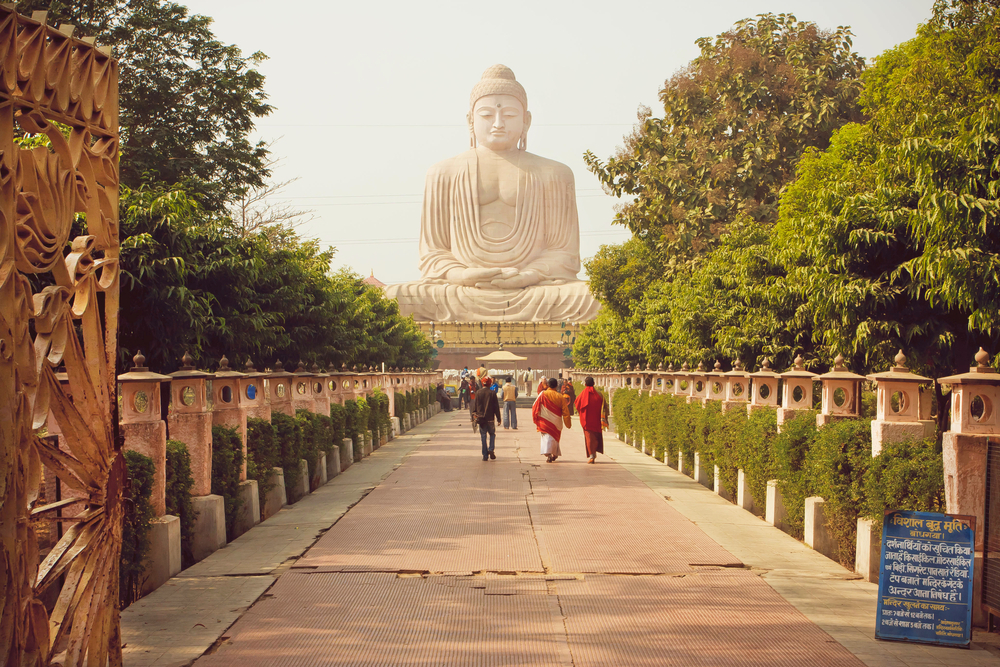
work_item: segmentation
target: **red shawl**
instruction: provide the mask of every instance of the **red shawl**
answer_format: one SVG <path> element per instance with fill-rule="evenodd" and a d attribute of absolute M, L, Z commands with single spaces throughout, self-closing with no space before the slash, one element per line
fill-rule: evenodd
<path fill-rule="evenodd" d="M 561 433 L 564 422 L 566 428 L 570 428 L 571 424 L 566 399 L 563 395 L 552 389 L 548 389 L 539 395 L 532 407 L 532 417 L 538 431 L 551 435 L 558 443 L 561 437 Z"/>
<path fill-rule="evenodd" d="M 594 387 L 585 387 L 574 403 L 580 416 L 581 426 L 585 431 L 600 431 L 607 427 L 607 412 L 604 399 Z"/>

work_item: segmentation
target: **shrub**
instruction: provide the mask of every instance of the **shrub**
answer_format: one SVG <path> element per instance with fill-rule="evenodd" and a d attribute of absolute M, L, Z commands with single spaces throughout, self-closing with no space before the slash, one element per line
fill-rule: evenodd
<path fill-rule="evenodd" d="M 261 517 L 263 521 L 264 501 L 274 486 L 272 475 L 273 468 L 279 466 L 280 451 L 278 447 L 274 428 L 269 421 L 256 418 L 249 418 L 247 422 L 247 478 L 257 480 L 260 503 Z"/>
<path fill-rule="evenodd" d="M 921 442 L 908 441 L 886 445 L 878 456 L 872 458 L 864 475 L 864 494 L 863 517 L 873 520 L 877 532 L 880 536 L 884 512 L 892 510 L 906 510 L 936 512 L 943 512 L 945 508 L 943 476 L 943 458 L 933 439 Z"/>
<path fill-rule="evenodd" d="M 279 464 L 283 471 L 288 502 L 293 503 L 301 497 L 299 490 L 301 486 L 300 460 L 302 459 L 302 431 L 296 419 L 282 413 L 272 413 L 272 424 L 274 428 L 279 451 Z"/>
<path fill-rule="evenodd" d="M 772 449 L 775 477 L 778 481 L 787 517 L 786 521 L 789 534 L 801 540 L 804 535 L 804 509 L 805 499 L 811 495 L 812 482 L 807 463 L 807 455 L 817 436 L 816 411 L 804 411 L 783 424 L 781 433 L 776 436 Z"/>
<path fill-rule="evenodd" d="M 368 436 L 371 412 L 366 398 L 357 401 L 357 414 L 358 438 L 355 442 L 355 461 L 361 460 L 363 455 L 362 438 Z"/>
<path fill-rule="evenodd" d="M 744 472 L 749 490 L 755 502 L 755 509 L 763 516 L 767 484 L 775 475 L 775 465 L 773 459 L 773 448 L 777 433 L 777 414 L 775 408 L 765 407 L 753 410 L 748 416 L 742 436 L 738 441 L 735 452 L 737 462 Z"/>
<path fill-rule="evenodd" d="M 346 430 L 346 413 L 343 405 L 332 403 L 330 409 L 330 414 L 333 443 L 338 446 L 343 447 L 343 440 L 347 437 Z"/>
<path fill-rule="evenodd" d="M 217 425 L 212 427 L 212 472 L 211 487 L 212 493 L 221 496 L 224 500 L 226 531 L 229 540 L 235 539 L 235 524 L 242 502 L 239 492 L 243 462 L 242 442 L 239 433 L 233 428 Z"/>
<path fill-rule="evenodd" d="M 178 517 L 180 521 L 182 566 L 186 568 L 193 564 L 192 548 L 195 522 L 197 514 L 194 510 L 191 494 L 191 490 L 194 484 L 189 453 L 185 444 L 174 440 L 168 440 L 166 444 L 166 478 L 165 487 L 166 513 Z"/>
<path fill-rule="evenodd" d="M 708 439 L 714 465 L 719 467 L 720 483 L 731 496 L 735 497 L 737 488 L 739 462 L 737 457 L 740 441 L 746 429 L 747 415 L 744 409 L 733 409 L 720 413 L 716 422 L 717 426 L 712 432 Z"/>
<path fill-rule="evenodd" d="M 145 561 L 150 549 L 149 533 L 154 514 L 151 499 L 155 467 L 152 459 L 138 452 L 127 450 L 124 452 L 127 480 L 123 502 L 123 513 L 119 592 L 120 606 L 122 610 L 141 597 L 141 590 L 144 579 Z"/>
<path fill-rule="evenodd" d="M 324 435 L 322 426 L 316 418 L 319 416 L 306 409 L 297 409 L 295 419 L 301 434 L 300 458 L 307 461 L 310 484 L 310 489 L 312 480 L 316 473 L 319 457 L 322 450 L 322 442 Z"/>
<path fill-rule="evenodd" d="M 363 451 L 361 438 L 362 432 L 362 425 L 367 423 L 367 415 L 363 415 L 361 407 L 363 403 L 367 409 L 367 404 L 363 401 L 357 401 L 350 399 L 345 401 L 344 405 L 346 417 L 345 421 L 346 425 L 346 436 L 352 440 L 353 448 L 352 457 L 354 461 L 358 461 L 362 459 Z"/>
<path fill-rule="evenodd" d="M 812 492 L 826 499 L 825 510 L 828 527 L 838 544 L 838 559 L 845 567 L 853 568 L 855 558 L 856 524 L 864 499 L 864 477 L 871 461 L 871 432 L 870 421 L 865 419 L 847 419 L 833 422 L 818 430 L 814 445 L 807 454 L 807 463 L 813 483 Z"/>

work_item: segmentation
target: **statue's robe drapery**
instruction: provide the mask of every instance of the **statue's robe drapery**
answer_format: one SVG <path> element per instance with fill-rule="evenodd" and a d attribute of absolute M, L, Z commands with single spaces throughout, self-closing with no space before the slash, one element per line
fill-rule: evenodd
<path fill-rule="evenodd" d="M 421 281 L 387 286 L 386 294 L 398 300 L 401 311 L 423 321 L 586 321 L 593 318 L 598 307 L 585 282 L 579 280 L 579 231 L 573 175 L 567 166 L 526 152 L 519 154 L 517 193 L 512 227 L 497 238 L 484 232 L 479 199 L 479 159 L 475 149 L 432 166 L 427 175 L 420 235 Z M 538 284 L 520 289 L 487 289 L 448 284 L 447 274 L 450 269 L 514 267 L 538 272 L 543 278 Z"/>

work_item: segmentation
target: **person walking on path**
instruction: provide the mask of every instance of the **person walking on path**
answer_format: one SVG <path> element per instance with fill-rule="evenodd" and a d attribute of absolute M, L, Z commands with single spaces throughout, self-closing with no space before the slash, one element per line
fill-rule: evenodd
<path fill-rule="evenodd" d="M 485 376 L 482 380 L 482 387 L 478 390 L 473 398 L 470 408 L 471 419 L 477 423 L 482 445 L 482 455 L 484 461 L 496 459 L 494 451 L 496 435 L 496 426 L 501 425 L 501 416 L 496 393 L 490 390 L 491 379 Z M 487 435 L 489 440 L 487 447 Z"/>
<path fill-rule="evenodd" d="M 470 407 L 471 387 L 468 377 L 462 379 L 462 382 L 459 389 L 459 393 L 460 409 Z"/>
<path fill-rule="evenodd" d="M 608 429 L 608 411 L 607 404 L 603 397 L 595 388 L 595 380 L 591 377 L 585 377 L 585 388 L 575 400 L 575 404 L 580 417 L 581 427 L 584 434 L 588 463 L 594 464 L 598 453 L 604 454 L 602 431 Z"/>
<path fill-rule="evenodd" d="M 512 381 L 505 383 L 502 388 L 503 406 L 503 425 L 505 429 L 510 428 L 517 429 L 516 401 L 518 394 L 516 383 Z"/>
<path fill-rule="evenodd" d="M 561 393 L 567 397 L 567 402 L 570 416 L 574 416 L 574 409 L 576 397 L 572 381 L 569 379 L 565 379 L 561 388 Z"/>
<path fill-rule="evenodd" d="M 452 410 L 451 402 L 451 398 L 448 394 L 443 384 L 438 384 L 437 389 L 436 396 L 442 411 L 449 412 Z"/>
<path fill-rule="evenodd" d="M 532 412 L 533 421 L 541 435 L 541 454 L 546 456 L 547 462 L 554 462 L 561 454 L 559 443 L 563 427 L 571 429 L 571 424 L 566 397 L 557 390 L 558 382 L 557 378 L 549 378 L 547 389 L 540 393 L 533 405 Z"/>
<path fill-rule="evenodd" d="M 526 396 L 530 397 L 532 392 L 533 376 L 534 375 L 530 367 L 523 373 L 523 380 L 525 388 Z"/>
<path fill-rule="evenodd" d="M 537 394 L 540 395 L 547 390 L 548 386 L 548 379 L 543 375 L 540 379 L 537 389 Z"/>

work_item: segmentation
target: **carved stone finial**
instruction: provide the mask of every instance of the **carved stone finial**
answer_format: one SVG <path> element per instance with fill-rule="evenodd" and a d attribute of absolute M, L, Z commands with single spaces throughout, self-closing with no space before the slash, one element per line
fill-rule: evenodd
<path fill-rule="evenodd" d="M 634 370 L 636 371 L 640 371 L 641 369 L 639 364 L 637 363 L 635 366 Z"/>
<path fill-rule="evenodd" d="M 186 350 L 182 358 L 182 363 L 181 370 L 194 370 L 193 359 L 189 353 Z"/>
<path fill-rule="evenodd" d="M 681 370 L 683 372 L 688 372 L 689 370 L 689 366 L 686 360 L 682 365 Z"/>
<path fill-rule="evenodd" d="M 356 364 L 353 364 L 351 368 L 352 372 L 356 372 L 355 373 L 358 371 L 358 368 Z"/>
<path fill-rule="evenodd" d="M 795 370 L 804 370 L 804 361 L 801 354 L 797 354 L 796 358 L 794 360 L 794 366 Z"/>
<path fill-rule="evenodd" d="M 322 372 L 322 370 L 320 366 L 315 360 L 311 367 L 310 372 L 314 373 L 318 373 Z"/>
<path fill-rule="evenodd" d="M 895 365 L 900 369 L 906 369 L 906 364 L 907 358 L 902 349 L 900 349 L 894 358 Z"/>
<path fill-rule="evenodd" d="M 274 364 L 274 372 L 283 372 L 283 364 L 280 360 L 276 360 Z"/>
<path fill-rule="evenodd" d="M 647 362 L 646 369 L 648 371 L 652 370 L 652 366 L 650 362 Z"/>
<path fill-rule="evenodd" d="M 133 358 L 133 371 L 143 371 L 147 370 L 145 366 L 146 358 L 139 349 L 136 354 Z"/>
<path fill-rule="evenodd" d="M 246 363 L 245 370 L 246 373 L 255 373 L 256 371 L 255 367 L 252 360 L 248 359 Z"/>
<path fill-rule="evenodd" d="M 738 359 L 736 359 L 733 363 L 733 370 L 736 371 L 741 371 L 743 367 L 742 362 Z"/>
<path fill-rule="evenodd" d="M 668 366 L 667 371 L 671 373 L 674 372 L 674 368 L 671 361 Z"/>
<path fill-rule="evenodd" d="M 346 362 L 342 362 L 341 368 L 341 372 L 346 372 L 347 370 Z"/>
<path fill-rule="evenodd" d="M 717 360 L 714 365 L 714 368 L 713 366 L 715 372 L 721 372 L 722 368 L 721 361 Z"/>
<path fill-rule="evenodd" d="M 226 372 L 230 371 L 228 358 L 224 354 L 219 363 L 219 372 Z"/>
<path fill-rule="evenodd" d="M 697 368 L 698 372 L 705 372 L 705 367 L 703 362 L 699 361 Z"/>
<path fill-rule="evenodd" d="M 663 371 L 664 368 L 662 362 L 660 362 L 657 367 L 657 371 Z"/>
<path fill-rule="evenodd" d="M 834 361 L 834 371 L 846 371 L 846 368 L 844 364 L 844 358 L 839 352 Z"/>
<path fill-rule="evenodd" d="M 295 373 L 300 374 L 306 373 L 307 372 L 304 365 L 304 363 L 300 358 L 300 360 L 295 371 Z"/>
<path fill-rule="evenodd" d="M 975 360 L 979 369 L 989 368 L 990 356 L 981 346 L 979 350 L 975 356 Z"/>
<path fill-rule="evenodd" d="M 770 367 L 770 362 L 769 358 L 765 357 L 762 362 L 762 371 L 768 372 L 771 370 Z"/>

